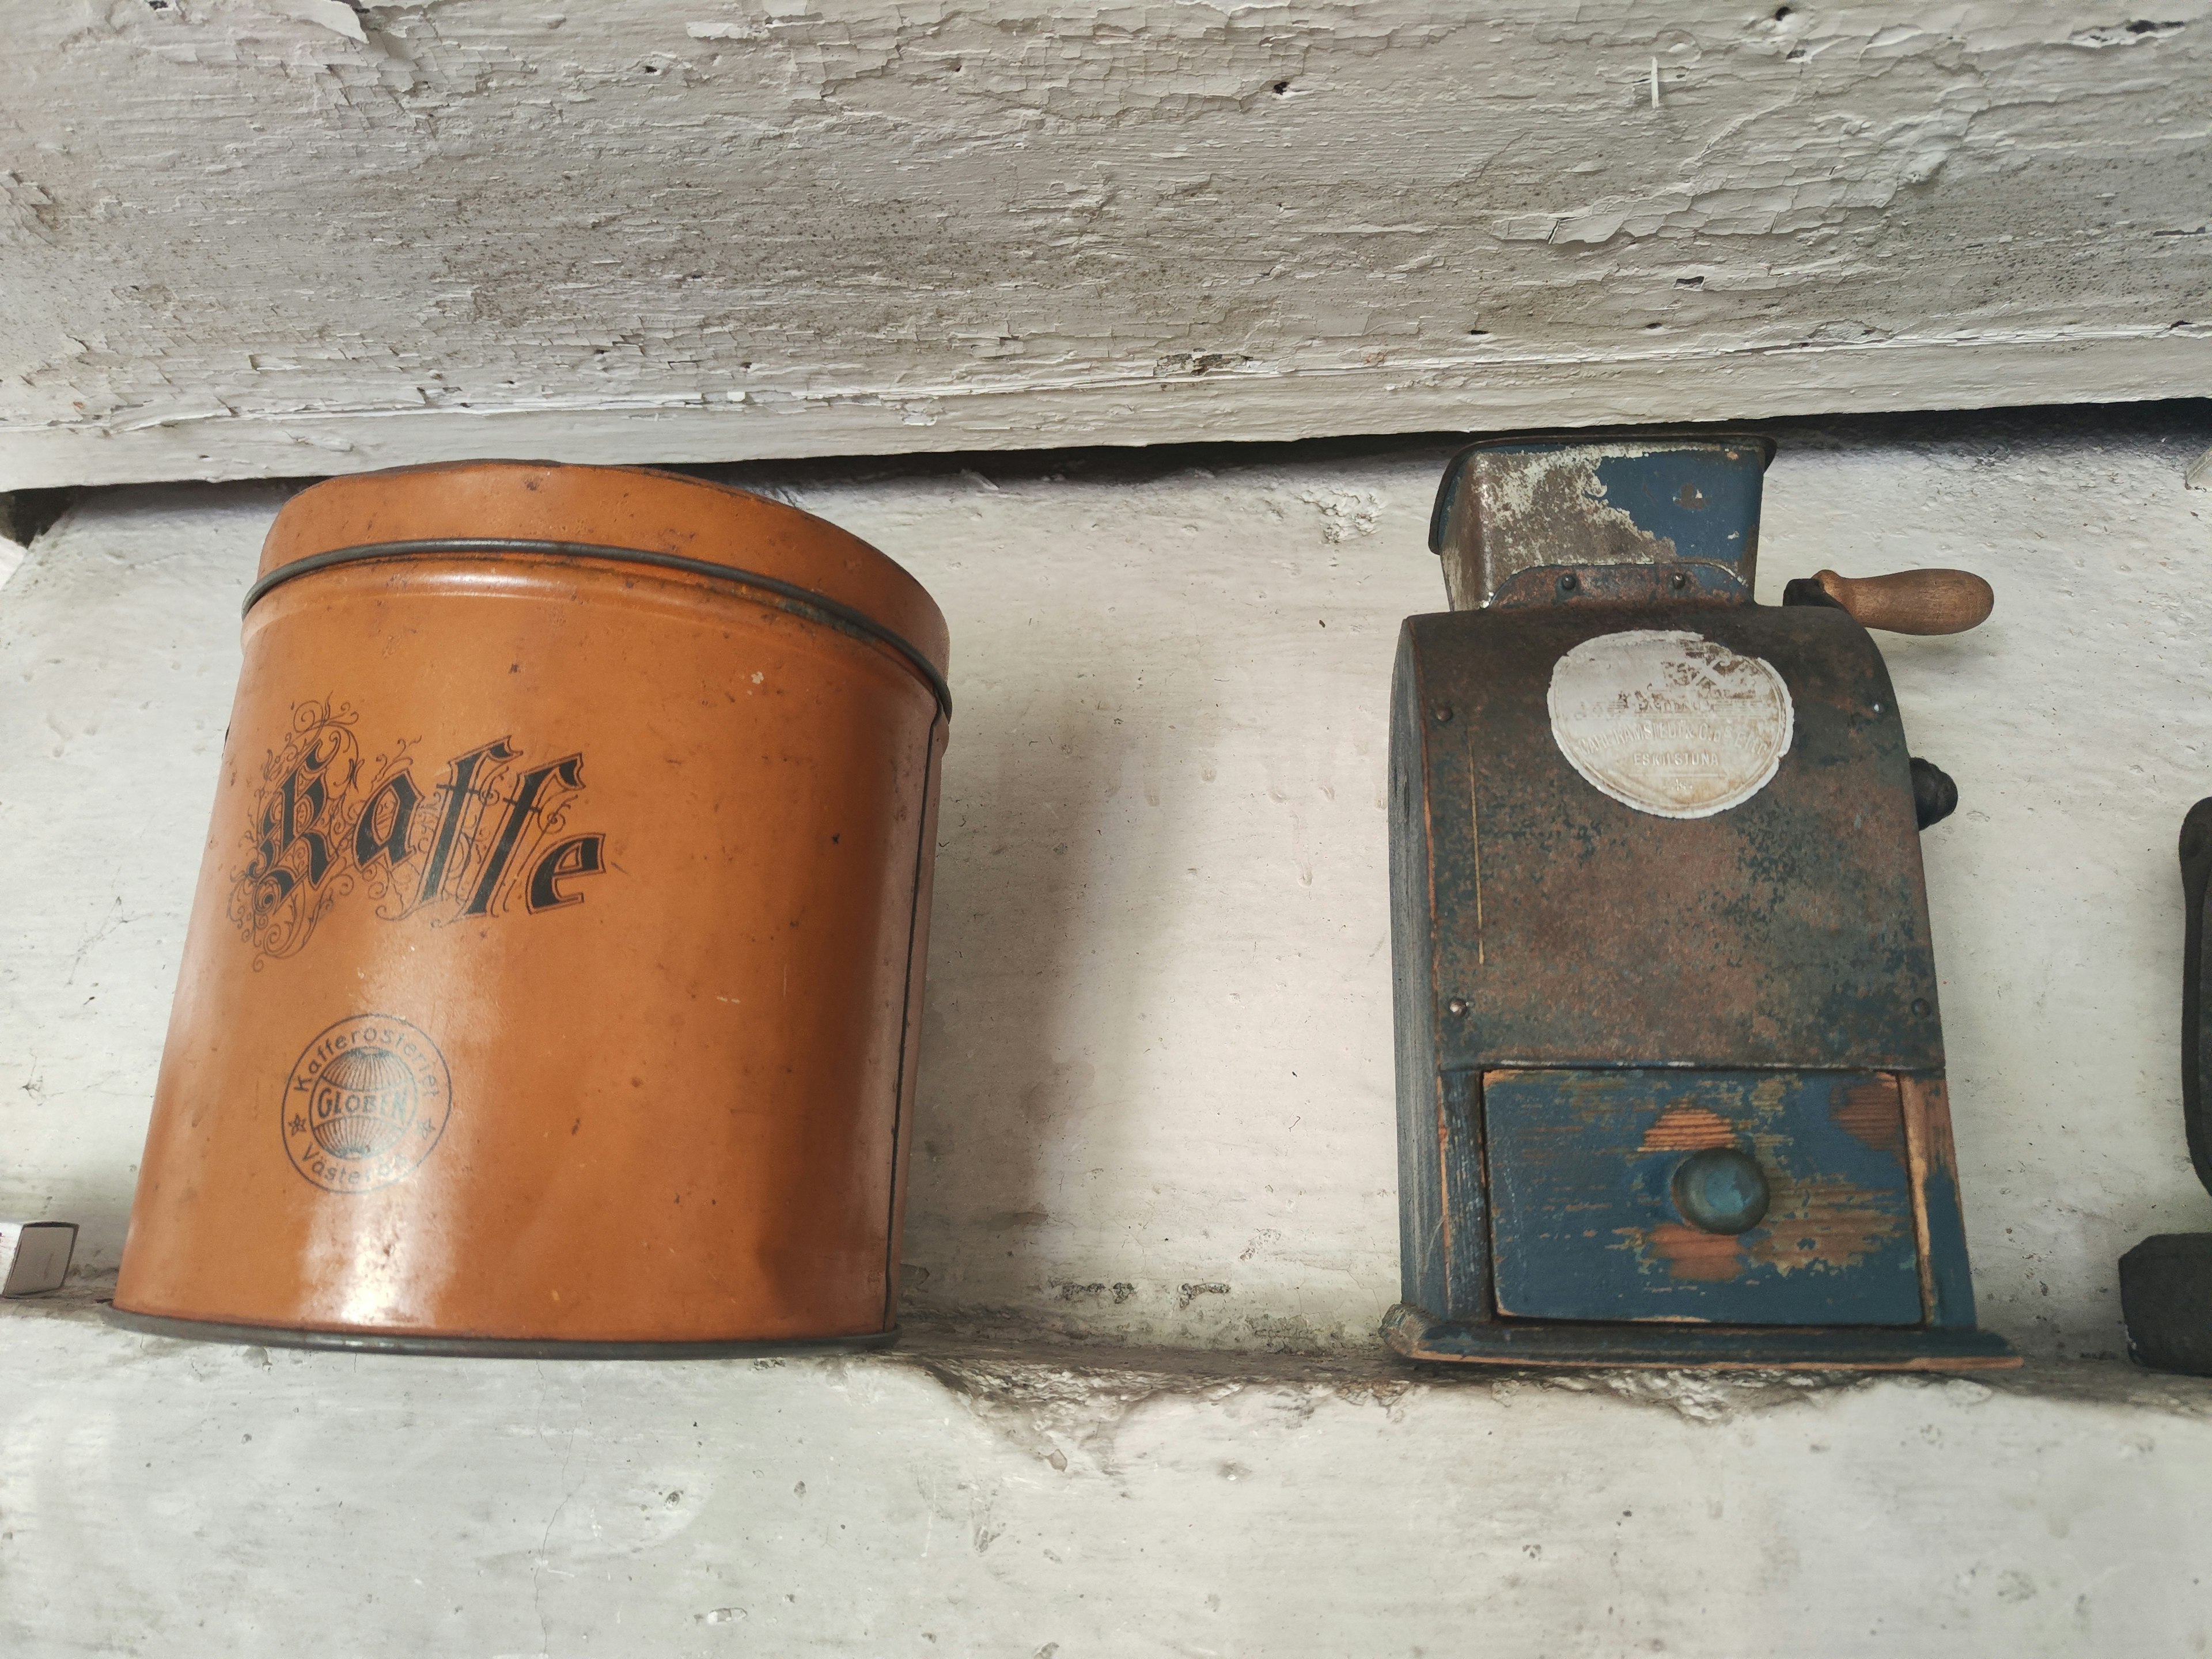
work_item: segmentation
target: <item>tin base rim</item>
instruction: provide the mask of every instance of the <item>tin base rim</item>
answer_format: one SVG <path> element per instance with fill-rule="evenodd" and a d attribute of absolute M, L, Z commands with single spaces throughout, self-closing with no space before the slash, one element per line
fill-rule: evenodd
<path fill-rule="evenodd" d="M 101 1307 L 102 1318 L 112 1326 L 142 1334 L 203 1342 L 422 1357 L 585 1360 L 664 1360 L 742 1358 L 867 1351 L 888 1347 L 900 1340 L 901 1328 L 846 1336 L 710 1340 L 608 1341 L 473 1337 L 362 1331 L 324 1330 L 185 1319 L 132 1312 L 108 1304 Z"/>

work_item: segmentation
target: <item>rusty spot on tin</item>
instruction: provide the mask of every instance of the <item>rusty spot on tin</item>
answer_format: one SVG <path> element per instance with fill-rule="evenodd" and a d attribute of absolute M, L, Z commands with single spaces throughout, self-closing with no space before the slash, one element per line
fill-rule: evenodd
<path fill-rule="evenodd" d="M 1833 1121 L 1864 1146 L 1902 1158 L 1905 1153 L 1905 1140 L 1902 1108 L 1895 1085 L 1890 1082 L 1838 1084 L 1831 1091 L 1830 1111 Z"/>
<path fill-rule="evenodd" d="M 1692 1152 L 1734 1146 L 1737 1139 L 1728 1120 L 1705 1108 L 1677 1106 L 1664 1111 L 1645 1133 L 1638 1149 L 1640 1152 Z"/>

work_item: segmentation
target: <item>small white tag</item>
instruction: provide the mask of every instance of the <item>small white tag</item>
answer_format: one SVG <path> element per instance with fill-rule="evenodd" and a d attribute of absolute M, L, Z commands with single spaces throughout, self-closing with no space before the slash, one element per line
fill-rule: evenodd
<path fill-rule="evenodd" d="M 1547 703 L 1556 744 L 1577 774 L 1607 797 L 1640 811 L 1680 820 L 1712 816 L 1748 800 L 1773 778 L 1793 739 L 1795 711 L 1786 684 L 1772 665 L 1760 658 L 1740 655 L 1695 633 L 1639 629 L 1601 635 L 1577 645 L 1560 658 L 1552 674 Z"/>

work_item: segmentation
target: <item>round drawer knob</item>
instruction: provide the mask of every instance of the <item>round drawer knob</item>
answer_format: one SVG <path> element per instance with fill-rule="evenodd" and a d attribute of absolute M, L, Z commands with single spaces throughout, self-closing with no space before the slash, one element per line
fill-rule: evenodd
<path fill-rule="evenodd" d="M 1771 1197 L 1768 1182 L 1754 1158 L 1734 1148 L 1711 1148 L 1692 1154 L 1678 1167 L 1673 1181 L 1673 1195 L 1677 1209 L 1689 1224 L 1708 1232 L 1728 1235 L 1740 1234 L 1758 1224 L 1766 1213 Z"/>

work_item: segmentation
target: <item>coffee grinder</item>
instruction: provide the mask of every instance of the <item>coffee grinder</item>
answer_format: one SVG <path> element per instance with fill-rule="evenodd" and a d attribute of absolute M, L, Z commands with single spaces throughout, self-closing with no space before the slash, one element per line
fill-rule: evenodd
<path fill-rule="evenodd" d="M 1636 432 L 1522 437 L 1474 444 L 1447 466 L 1431 526 L 1452 610 L 1407 621 L 1395 666 L 1390 767 L 1403 1300 L 1383 1327 L 1391 1346 L 1421 1361 L 1969 1370 L 2018 1364 L 2001 1338 L 1976 1329 L 1945 1085 L 1944 1058 L 1918 835 L 1956 805 L 1949 779 L 1910 754 L 1891 683 L 1869 629 L 1957 633 L 1987 617 L 1990 588 L 1966 572 L 1924 570 L 1853 583 L 1830 572 L 1790 584 L 1781 607 L 1752 600 L 1763 474 L 1774 447 L 1758 435 Z"/>

